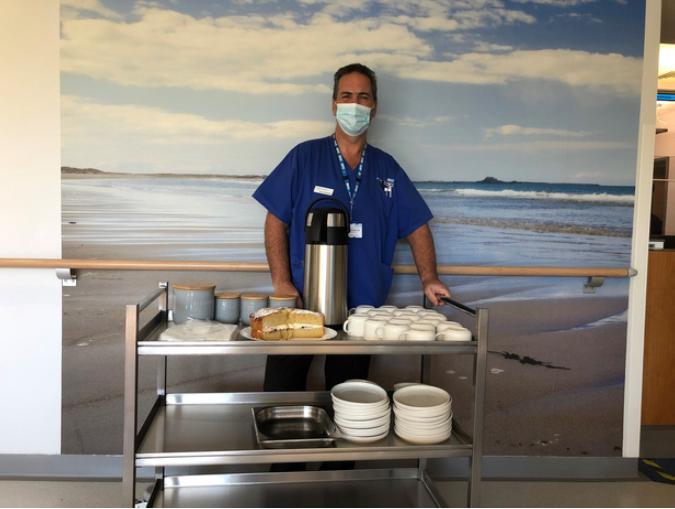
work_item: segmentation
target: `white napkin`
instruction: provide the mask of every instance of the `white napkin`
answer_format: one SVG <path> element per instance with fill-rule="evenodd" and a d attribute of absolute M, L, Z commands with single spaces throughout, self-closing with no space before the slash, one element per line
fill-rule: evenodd
<path fill-rule="evenodd" d="M 235 339 L 238 326 L 237 324 L 226 324 L 214 321 L 190 319 L 181 324 L 171 326 L 161 334 L 159 339 L 162 341 L 229 341 Z"/>

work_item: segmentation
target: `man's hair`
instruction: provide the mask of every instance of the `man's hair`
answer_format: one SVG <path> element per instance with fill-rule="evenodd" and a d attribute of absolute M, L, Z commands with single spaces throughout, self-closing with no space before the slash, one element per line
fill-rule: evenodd
<path fill-rule="evenodd" d="M 338 85 L 341 78 L 346 75 L 355 72 L 359 73 L 365 76 L 370 80 L 373 98 L 373 102 L 377 102 L 377 80 L 374 71 L 359 63 L 353 63 L 339 69 L 334 76 L 334 83 L 333 100 L 337 100 L 338 92 Z"/>

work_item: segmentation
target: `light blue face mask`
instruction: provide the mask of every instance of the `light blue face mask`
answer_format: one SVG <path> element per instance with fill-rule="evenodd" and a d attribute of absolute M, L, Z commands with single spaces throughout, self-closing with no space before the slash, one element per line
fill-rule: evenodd
<path fill-rule="evenodd" d="M 369 128 L 371 108 L 355 103 L 337 103 L 337 107 L 336 118 L 338 123 L 344 132 L 351 136 L 358 136 Z"/>

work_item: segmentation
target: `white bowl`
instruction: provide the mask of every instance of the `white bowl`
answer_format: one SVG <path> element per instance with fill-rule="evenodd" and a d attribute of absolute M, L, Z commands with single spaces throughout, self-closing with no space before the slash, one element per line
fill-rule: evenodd
<path fill-rule="evenodd" d="M 345 440 L 356 443 L 368 443 L 380 440 L 384 438 L 389 434 L 389 429 L 387 431 L 378 436 L 360 437 L 356 436 L 348 435 L 341 433 L 342 438 Z"/>
<path fill-rule="evenodd" d="M 415 413 L 419 413 L 420 410 L 431 409 L 451 404 L 451 397 L 446 391 L 438 387 L 422 384 L 418 384 L 403 388 L 394 392 L 393 397 L 394 403 L 399 409 Z"/>
<path fill-rule="evenodd" d="M 436 444 L 444 441 L 448 439 L 451 435 L 451 431 L 446 434 L 438 436 L 423 437 L 413 436 L 400 431 L 395 429 L 396 435 L 405 440 L 411 443 L 422 445 L 427 445 Z"/>
<path fill-rule="evenodd" d="M 347 411 L 370 413 L 387 409 L 391 406 L 388 399 L 373 403 L 355 403 L 338 399 L 332 399 L 333 407 L 336 408 Z"/>
<path fill-rule="evenodd" d="M 396 418 L 395 427 L 405 433 L 412 436 L 438 436 L 446 434 L 452 429 L 452 425 L 451 420 L 447 420 L 441 424 L 430 426 L 409 425 Z"/>
<path fill-rule="evenodd" d="M 377 427 L 365 428 L 354 428 L 343 426 L 338 425 L 339 430 L 342 435 L 346 435 L 352 437 L 369 437 L 378 436 L 388 432 L 390 427 L 389 423 Z"/>
<path fill-rule="evenodd" d="M 342 403 L 348 406 L 371 405 L 387 401 L 388 404 L 388 397 L 386 391 L 376 384 L 368 382 L 346 382 L 336 385 L 331 391 L 332 401 Z"/>
<path fill-rule="evenodd" d="M 442 405 L 431 407 L 421 407 L 417 408 L 407 407 L 400 407 L 396 403 L 392 406 L 394 415 L 413 418 L 424 418 L 426 419 L 449 415 L 451 411 L 451 403 L 447 403 Z"/>
<path fill-rule="evenodd" d="M 335 415 L 333 420 L 337 426 L 344 426 L 348 428 L 368 428 L 387 425 L 391 422 L 391 413 L 386 413 L 388 414 L 375 418 L 361 420 L 357 419 L 352 419 L 348 417 L 339 415 Z"/>
<path fill-rule="evenodd" d="M 383 417 L 387 417 L 391 416 L 391 408 L 389 407 L 371 411 L 362 411 L 337 407 L 336 409 L 334 404 L 333 408 L 336 418 L 349 421 L 373 421 L 376 419 L 380 419 Z"/>
<path fill-rule="evenodd" d="M 404 415 L 399 413 L 395 414 L 395 419 L 396 423 L 401 423 L 408 426 L 419 427 L 432 427 L 450 423 L 452 419 L 452 413 L 448 412 L 431 418 L 427 417 L 420 418 L 412 416 Z"/>
<path fill-rule="evenodd" d="M 334 409 L 334 416 L 343 421 L 373 421 L 385 417 L 391 417 L 391 411 L 388 407 L 384 409 L 372 412 L 360 412 L 348 410 Z"/>

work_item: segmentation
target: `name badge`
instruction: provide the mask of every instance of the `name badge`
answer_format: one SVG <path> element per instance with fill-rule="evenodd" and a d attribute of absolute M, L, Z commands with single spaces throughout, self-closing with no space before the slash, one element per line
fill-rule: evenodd
<path fill-rule="evenodd" d="M 362 238 L 363 228 L 361 223 L 351 223 L 350 226 L 350 231 L 348 235 L 349 238 Z"/>
<path fill-rule="evenodd" d="M 315 186 L 314 191 L 315 193 L 324 195 L 328 196 L 332 196 L 334 192 L 334 190 L 332 189 L 320 186 L 316 185 L 318 186 Z"/>

